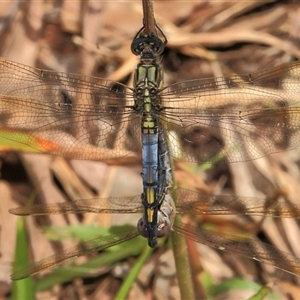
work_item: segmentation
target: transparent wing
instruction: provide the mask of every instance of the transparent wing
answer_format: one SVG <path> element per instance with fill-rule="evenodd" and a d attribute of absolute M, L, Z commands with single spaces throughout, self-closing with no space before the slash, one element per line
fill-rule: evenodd
<path fill-rule="evenodd" d="M 10 209 L 9 212 L 18 215 L 41 215 L 56 214 L 79 213 L 85 213 L 89 212 L 96 213 L 142 213 L 141 196 L 138 195 L 133 197 L 115 198 L 99 198 L 79 200 L 70 202 L 39 205 L 34 205 L 26 207 L 21 207 Z M 18 270 L 10 276 L 14 280 L 25 278 L 46 269 L 50 268 L 73 258 L 92 252 L 103 250 L 133 238 L 139 235 L 137 229 L 131 229 L 129 230 L 124 230 L 117 235 L 113 234 L 106 236 L 102 236 L 89 241 L 81 242 L 80 244 L 53 255 L 40 261 L 36 262 L 25 268 Z"/>
<path fill-rule="evenodd" d="M 82 213 L 141 213 L 143 210 L 141 203 L 141 195 L 137 195 L 139 196 L 116 198 L 99 198 L 76 200 L 77 201 L 59 203 L 47 204 L 40 204 L 29 206 L 14 208 L 9 210 L 10 213 L 17 215 L 32 215 L 55 214 Z"/>
<path fill-rule="evenodd" d="M 174 231 L 185 236 L 186 237 L 200 243 L 219 250 L 232 252 L 264 263 L 272 265 L 277 268 L 298 276 L 300 276 L 300 259 L 291 254 L 282 251 L 272 246 L 253 239 L 228 234 L 205 229 L 177 222 L 173 227 Z"/>
<path fill-rule="evenodd" d="M 180 200 L 175 212 L 181 214 L 190 214 L 191 216 L 204 215 L 260 215 L 276 217 L 287 217 L 300 218 L 300 205 L 291 204 L 281 201 L 270 202 L 263 199 L 247 197 L 238 197 L 210 196 L 194 191 L 182 189 L 178 189 L 177 193 Z M 285 253 L 269 245 L 251 239 L 210 231 L 200 228 L 175 222 L 173 228 L 176 232 L 184 235 L 188 238 L 218 249 L 231 251 L 263 262 L 268 263 L 293 274 L 300 275 L 299 259 L 290 254 Z M 28 207 L 22 207 L 10 209 L 9 212 L 17 215 L 30 215 L 74 213 L 84 213 L 88 212 L 99 213 L 142 213 L 141 196 L 139 195 L 133 197 L 119 198 L 99 198 L 80 200 L 71 202 L 42 205 L 35 205 Z M 103 236 L 90 241 L 84 242 L 77 246 L 65 250 L 52 256 L 35 263 L 24 269 L 19 270 L 12 274 L 12 279 L 20 279 L 34 274 L 42 270 L 52 267 L 69 259 L 97 250 L 102 250 L 123 242 L 138 235 L 137 230 L 129 230 L 117 235 Z M 276 262 L 280 257 L 280 263 Z"/>
<path fill-rule="evenodd" d="M 272 201 L 267 199 L 261 198 L 234 196 L 224 196 L 206 195 L 197 191 L 182 189 L 178 189 L 177 194 L 179 201 L 175 211 L 180 214 L 188 214 L 193 216 L 202 215 L 257 215 L 273 217 L 290 218 L 300 218 L 300 205 L 286 202 L 287 201 Z M 8 211 L 16 215 L 32 215 L 55 214 L 82 213 L 142 213 L 143 209 L 141 202 L 141 195 L 131 197 L 82 199 L 70 202 L 47 204 L 40 204 L 24 207 L 13 208 Z"/>
<path fill-rule="evenodd" d="M 300 63 L 296 62 L 267 71 L 238 76 L 194 80 L 178 83 L 160 91 L 159 95 L 163 100 L 163 108 L 159 113 L 167 130 L 173 156 L 187 161 L 206 162 L 226 157 L 228 162 L 244 161 L 258 158 L 269 154 L 299 147 L 299 102 L 298 98 Z M 140 116 L 136 114 L 132 108 L 133 102 L 132 90 L 121 84 L 97 78 L 39 70 L 0 59 L 0 137 L 27 145 L 36 151 L 59 155 L 71 158 L 105 160 L 121 157 L 128 157 L 140 151 Z"/>
<path fill-rule="evenodd" d="M 228 162 L 234 162 L 251 160 L 273 153 L 300 147 L 300 104 L 299 97 L 300 61 L 265 71 L 246 75 L 226 77 L 193 80 L 174 84 L 162 90 L 160 94 L 163 99 L 162 117 L 167 129 L 171 147 L 171 154 L 176 157 L 187 161 L 200 162 L 207 162 L 219 159 L 226 156 Z"/>
<path fill-rule="evenodd" d="M 118 157 L 133 155 L 133 152 L 139 151 L 139 144 L 136 140 L 140 134 L 140 126 L 138 117 L 129 106 L 133 105 L 132 91 L 124 85 L 103 79 L 36 69 L 5 60 L 0 58 L 0 138 L 19 143 L 31 147 L 33 151 L 42 152 L 71 158 L 97 160 L 106 160 Z"/>
<path fill-rule="evenodd" d="M 285 201 L 273 200 L 261 198 L 234 196 L 223 196 L 207 195 L 194 191 L 183 189 L 178 189 L 177 193 L 179 202 L 176 208 L 177 213 L 183 214 L 186 213 L 190 215 L 240 215 L 265 216 L 283 218 L 300 218 L 300 205 L 291 203 Z"/>
<path fill-rule="evenodd" d="M 25 268 L 18 270 L 11 275 L 11 280 L 18 280 L 35 274 L 43 270 L 50 268 L 68 260 L 69 259 L 78 257 L 91 252 L 100 251 L 121 243 L 131 239 L 139 235 L 137 230 L 132 228 L 123 231 L 118 234 L 112 234 L 108 236 L 102 236 L 92 240 L 80 243 L 80 244 L 73 247 L 67 249 L 54 255 L 36 262 Z"/>

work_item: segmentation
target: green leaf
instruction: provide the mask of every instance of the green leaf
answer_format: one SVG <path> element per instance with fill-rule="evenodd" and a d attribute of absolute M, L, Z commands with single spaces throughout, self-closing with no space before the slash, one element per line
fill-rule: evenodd
<path fill-rule="evenodd" d="M 211 286 L 209 288 L 208 294 L 212 297 L 217 297 L 215 296 L 221 295 L 229 291 L 240 289 L 241 290 L 249 290 L 255 292 L 259 292 L 262 288 L 260 285 L 252 281 L 244 279 L 237 278 L 233 278 L 225 281 L 220 284 Z M 270 292 L 270 289 L 268 289 L 269 294 L 268 295 L 271 299 L 278 300 L 280 299 Z M 262 298 L 254 298 L 252 299 L 259 300 L 264 299 Z"/>
<path fill-rule="evenodd" d="M 29 256 L 28 247 L 28 240 L 25 225 L 24 218 L 19 216 L 17 223 L 17 233 L 15 253 L 14 264 L 13 268 L 14 270 L 28 266 L 30 261 Z M 35 288 L 33 278 L 29 277 L 18 281 L 13 281 L 12 286 L 12 293 L 11 300 L 21 300 L 19 299 L 34 300 L 35 298 Z"/>
<path fill-rule="evenodd" d="M 50 274 L 37 281 L 36 286 L 36 290 L 40 291 L 48 289 L 55 285 L 70 281 L 74 279 L 79 277 L 83 277 L 89 274 L 96 272 L 99 268 L 113 265 L 114 263 L 122 261 L 131 256 L 135 256 L 140 255 L 144 248 L 146 243 L 144 238 L 140 236 L 133 239 L 112 247 L 104 251 L 95 257 L 91 258 L 86 262 L 82 264 L 77 266 L 72 263 L 66 266 L 58 267 Z M 129 226 L 123 226 L 113 227 L 108 231 L 117 235 L 118 231 L 126 229 L 126 227 L 131 228 L 135 227 L 127 225 Z"/>
<path fill-rule="evenodd" d="M 256 294 L 249 298 L 249 300 L 262 300 L 266 297 L 268 296 L 269 298 L 267 299 L 274 299 L 279 300 L 279 297 L 277 297 L 273 294 L 271 294 L 270 290 L 270 286 L 268 285 L 266 285 L 262 287 L 261 288 Z"/>
<path fill-rule="evenodd" d="M 47 139 L 40 137 L 35 137 L 25 132 L 9 129 L 0 129 L 0 151 L 16 151 L 21 152 L 38 153 L 45 152 L 57 149 L 59 149 L 61 146 Z"/>

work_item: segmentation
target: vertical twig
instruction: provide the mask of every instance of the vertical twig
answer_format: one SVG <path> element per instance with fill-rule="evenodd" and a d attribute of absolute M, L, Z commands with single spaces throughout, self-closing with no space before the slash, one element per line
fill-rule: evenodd
<path fill-rule="evenodd" d="M 181 295 L 181 299 L 196 299 L 195 296 L 192 277 L 191 269 L 190 265 L 188 249 L 185 238 L 181 235 L 177 234 L 176 232 L 172 232 L 171 236 L 174 256 L 176 268 L 178 283 L 180 290 Z M 176 207 L 178 203 L 178 197 L 176 191 L 176 184 L 173 189 L 172 196 Z M 177 222 L 181 222 L 181 215 L 176 215 L 175 219 L 175 223 Z M 172 162 L 172 171 L 174 166 Z"/>
<path fill-rule="evenodd" d="M 156 34 L 156 30 L 155 25 L 156 24 L 154 16 L 153 7 L 153 1 L 151 0 L 143 0 L 143 10 L 144 20 L 143 18 L 144 31 L 149 35 L 154 35 Z"/>

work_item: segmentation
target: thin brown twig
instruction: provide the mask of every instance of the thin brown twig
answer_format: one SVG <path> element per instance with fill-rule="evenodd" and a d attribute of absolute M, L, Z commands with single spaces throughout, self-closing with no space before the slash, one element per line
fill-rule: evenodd
<path fill-rule="evenodd" d="M 143 24 L 147 35 L 155 35 L 156 33 L 155 20 L 153 10 L 153 1 L 151 0 L 143 0 L 143 16 L 144 14 Z"/>

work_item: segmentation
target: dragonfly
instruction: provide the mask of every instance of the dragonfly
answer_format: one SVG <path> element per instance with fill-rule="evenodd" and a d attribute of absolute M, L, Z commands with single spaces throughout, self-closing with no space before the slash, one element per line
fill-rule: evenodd
<path fill-rule="evenodd" d="M 12 274 L 12 279 L 21 279 L 53 266 L 68 259 L 94 251 L 99 251 L 133 238 L 140 234 L 147 238 L 150 247 L 155 247 L 158 237 L 165 236 L 172 230 L 188 238 L 221 250 L 231 251 L 272 265 L 287 272 L 300 276 L 300 259 L 264 243 L 243 237 L 238 237 L 223 233 L 217 233 L 173 220 L 176 214 L 205 215 L 259 215 L 275 217 L 300 218 L 300 206 L 279 201 L 272 204 L 257 198 L 208 196 L 195 191 L 174 188 L 171 167 L 171 159 L 197 163 L 214 163 L 221 160 L 228 163 L 252 160 L 274 153 L 299 147 L 300 118 L 298 82 L 300 63 L 296 62 L 265 71 L 250 74 L 225 77 L 192 80 L 177 83 L 164 87 L 160 60 L 168 40 L 157 25 L 149 7 L 144 5 L 144 25 L 134 38 L 131 47 L 133 54 L 141 57 L 134 74 L 134 84 L 132 88 L 117 82 L 99 78 L 37 69 L 0 58 L 0 137 L 26 146 L 34 152 L 58 155 L 66 158 L 108 161 L 120 158 L 127 159 L 141 155 L 142 167 L 143 194 L 127 198 L 83 199 L 72 202 L 46 205 L 36 205 L 11 209 L 10 213 L 18 215 L 31 215 L 61 213 L 142 213 L 143 217 L 139 220 L 137 229 L 88 241 L 35 263 Z M 180 200 L 174 205 L 174 194 Z"/>

